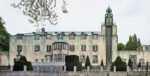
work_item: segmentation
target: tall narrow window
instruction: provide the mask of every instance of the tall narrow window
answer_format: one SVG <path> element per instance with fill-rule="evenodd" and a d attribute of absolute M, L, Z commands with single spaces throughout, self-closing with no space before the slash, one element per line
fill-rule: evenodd
<path fill-rule="evenodd" d="M 93 51 L 98 51 L 98 45 L 93 45 Z"/>
<path fill-rule="evenodd" d="M 47 52 L 50 52 L 51 50 L 51 45 L 47 45 Z"/>
<path fill-rule="evenodd" d="M 39 52 L 40 50 L 40 46 L 39 45 L 35 45 L 35 52 Z"/>
<path fill-rule="evenodd" d="M 86 45 L 81 45 L 81 51 L 86 51 Z"/>

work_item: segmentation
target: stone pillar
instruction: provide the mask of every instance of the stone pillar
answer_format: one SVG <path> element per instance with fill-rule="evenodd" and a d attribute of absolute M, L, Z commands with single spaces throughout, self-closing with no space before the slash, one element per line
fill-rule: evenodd
<path fill-rule="evenodd" d="M 10 69 L 10 71 L 13 71 L 13 66 L 11 64 Z"/>
<path fill-rule="evenodd" d="M 87 67 L 87 71 L 89 72 L 90 71 L 90 67 L 88 65 Z"/>
<path fill-rule="evenodd" d="M 66 66 L 64 66 L 64 72 L 66 72 Z"/>
<path fill-rule="evenodd" d="M 77 70 L 77 67 L 75 65 L 74 67 L 74 72 L 78 71 Z"/>
<path fill-rule="evenodd" d="M 102 73 L 103 71 L 103 66 L 100 67 L 101 71 Z"/>
<path fill-rule="evenodd" d="M 24 71 L 27 71 L 27 67 L 28 66 L 24 65 Z"/>
<path fill-rule="evenodd" d="M 116 66 L 114 66 L 114 72 L 116 72 Z"/>
<path fill-rule="evenodd" d="M 129 72 L 129 66 L 127 66 L 127 72 Z"/>

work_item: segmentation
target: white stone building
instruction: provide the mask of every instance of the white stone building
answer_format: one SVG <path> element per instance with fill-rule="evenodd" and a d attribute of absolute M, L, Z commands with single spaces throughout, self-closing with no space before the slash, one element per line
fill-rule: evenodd
<path fill-rule="evenodd" d="M 19 58 L 20 55 L 22 55 L 26 56 L 27 60 L 32 62 L 33 65 L 39 64 L 44 65 L 54 65 L 61 66 L 65 65 L 65 55 L 75 55 L 79 56 L 80 59 L 79 59 L 83 66 L 85 65 L 85 60 L 88 55 L 92 66 L 100 66 L 101 61 L 103 60 L 104 64 L 107 65 L 111 65 L 111 63 L 115 60 L 117 56 L 119 56 L 126 62 L 128 62 L 129 57 L 131 57 L 135 64 L 139 62 L 143 62 L 150 61 L 150 57 L 147 55 L 150 55 L 150 51 L 144 51 L 144 50 L 138 51 L 117 51 L 118 38 L 117 33 L 117 27 L 114 23 L 113 20 L 113 16 L 112 11 L 109 6 L 109 8 L 106 11 L 105 17 L 105 21 L 104 22 L 101 26 L 101 33 L 100 31 L 94 32 L 95 31 L 87 32 L 84 31 L 80 32 L 73 32 L 75 31 L 67 32 L 64 31 L 60 32 L 49 32 L 42 28 L 40 32 L 35 32 L 23 34 L 19 34 L 13 35 L 10 37 L 10 44 L 9 59 L 10 65 L 14 65 L 14 59 L 17 58 L 15 59 Z M 145 48 L 145 50 L 148 49 L 149 48 Z"/>
<path fill-rule="evenodd" d="M 109 7 L 106 11 L 105 18 L 105 23 L 101 25 L 101 33 L 100 31 L 94 32 L 93 31 L 89 32 L 83 32 L 85 31 L 79 32 L 72 32 L 74 31 L 68 32 L 63 31 L 61 32 L 47 32 L 43 27 L 40 32 L 35 32 L 31 33 L 21 34 L 12 35 L 10 38 L 10 53 L 9 51 L 10 59 L 10 65 L 13 65 L 14 63 L 14 58 L 18 58 L 20 54 L 26 56 L 27 60 L 31 61 L 34 64 L 42 62 L 49 64 L 61 64 L 59 63 L 64 64 L 64 59 L 65 55 L 75 55 L 79 56 L 80 60 L 83 64 L 82 63 L 83 67 L 87 56 L 89 56 L 90 61 L 93 66 L 99 66 L 102 60 L 103 60 L 104 64 L 111 64 L 112 60 L 113 62 L 116 57 L 117 49 L 117 43 L 118 39 L 117 32 L 117 27 L 113 22 L 113 16 L 112 11 Z M 107 47 L 108 49 L 105 48 Z"/>

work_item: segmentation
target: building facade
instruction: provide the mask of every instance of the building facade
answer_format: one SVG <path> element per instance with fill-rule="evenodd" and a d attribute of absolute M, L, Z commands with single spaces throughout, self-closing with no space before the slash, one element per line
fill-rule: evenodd
<path fill-rule="evenodd" d="M 85 65 L 86 57 L 88 56 L 90 60 L 91 65 L 94 66 L 100 66 L 101 61 L 105 62 L 104 63 L 104 65 L 108 65 L 109 66 L 111 65 L 114 60 L 115 62 L 116 57 L 119 56 L 123 59 L 127 64 L 130 57 L 134 65 L 137 65 L 140 61 L 143 65 L 147 62 L 150 62 L 150 56 L 149 58 L 150 52 L 150 46 L 148 45 L 143 45 L 142 49 L 139 49 L 139 51 L 134 51 L 136 50 L 130 51 L 117 51 L 118 38 L 117 33 L 117 28 L 116 24 L 114 24 L 113 20 L 113 16 L 112 11 L 110 7 L 108 7 L 106 11 L 104 23 L 102 23 L 101 28 L 101 33 L 100 31 L 94 32 L 93 31 L 89 32 L 83 32 L 85 31 L 79 32 L 72 32 L 74 31 L 68 32 L 63 31 L 61 32 L 49 32 L 42 28 L 40 32 L 35 32 L 23 34 L 19 34 L 13 35 L 10 37 L 10 44 L 9 58 L 9 63 L 10 65 L 14 65 L 14 60 L 19 59 L 20 56 L 22 55 L 26 57 L 28 61 L 31 61 L 33 65 L 48 65 L 61 66 L 65 65 L 65 56 L 68 55 L 75 55 L 79 56 L 80 63 L 81 61 L 83 66 Z"/>
<path fill-rule="evenodd" d="M 104 63 L 105 64 L 111 64 L 112 60 L 113 62 L 115 57 L 116 59 L 117 47 L 117 43 L 118 39 L 117 32 L 117 27 L 113 22 L 113 16 L 112 11 L 109 7 L 106 11 L 105 18 L 105 24 L 104 22 L 101 26 L 101 32 L 97 31 L 99 32 L 72 32 L 74 31 L 68 32 L 47 32 L 43 27 L 40 32 L 36 32 L 24 34 L 20 34 L 12 35 L 10 38 L 10 53 L 9 51 L 10 59 L 10 65 L 13 65 L 14 63 L 14 59 L 16 59 L 20 57 L 20 55 L 26 56 L 27 60 L 31 61 L 34 64 L 39 63 L 56 64 L 64 64 L 65 55 L 75 55 L 79 56 L 80 60 L 80 61 L 84 67 L 86 58 L 88 55 L 92 66 L 99 66 L 102 60 Z"/>

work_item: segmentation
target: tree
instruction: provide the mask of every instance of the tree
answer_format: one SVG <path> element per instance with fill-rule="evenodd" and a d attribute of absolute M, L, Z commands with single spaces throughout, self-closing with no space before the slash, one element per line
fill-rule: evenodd
<path fill-rule="evenodd" d="M 27 70 L 30 71 L 34 70 L 33 69 L 33 67 L 31 63 L 32 62 L 27 61 L 26 57 L 21 55 L 19 60 L 18 61 L 14 61 L 14 63 L 13 70 L 16 71 L 23 71 L 24 70 L 24 66 L 27 66 Z"/>
<path fill-rule="evenodd" d="M 138 44 L 137 47 L 141 47 L 141 42 L 139 38 L 137 44 Z"/>
<path fill-rule="evenodd" d="M 85 66 L 87 69 L 87 66 L 91 66 L 91 64 L 88 56 L 87 55 Z"/>
<path fill-rule="evenodd" d="M 138 68 L 141 68 L 141 63 L 139 61 Z"/>
<path fill-rule="evenodd" d="M 57 7 L 55 6 L 59 3 L 56 3 L 59 1 L 55 0 L 19 0 L 19 2 L 14 3 L 10 4 L 15 8 L 18 8 L 22 10 L 24 15 L 28 17 L 29 18 L 29 22 L 34 24 L 35 25 L 37 26 L 35 27 L 39 27 L 40 24 L 44 25 L 46 25 L 42 23 L 48 21 L 50 22 L 50 24 L 56 25 L 58 21 L 58 19 L 57 21 L 58 16 L 56 12 Z M 66 0 L 62 0 L 63 4 L 62 2 L 62 11 L 64 14 L 68 13 L 67 9 L 67 5 Z"/>
<path fill-rule="evenodd" d="M 101 62 L 101 66 L 104 66 L 103 61 L 102 59 Z"/>
<path fill-rule="evenodd" d="M 69 71 L 73 71 L 74 66 L 78 67 L 77 68 L 77 71 L 81 71 L 82 69 L 82 65 L 79 61 L 79 56 L 73 55 L 67 55 L 65 56 L 66 70 Z"/>
<path fill-rule="evenodd" d="M 119 43 L 117 46 L 117 48 L 119 51 L 124 49 L 125 47 L 126 46 L 122 43 Z"/>
<path fill-rule="evenodd" d="M 5 22 L 3 21 L 1 17 L 0 18 L 0 51 L 9 51 L 9 39 L 10 35 L 6 30 L 6 28 L 4 26 Z"/>
<path fill-rule="evenodd" d="M 116 66 L 116 71 L 126 71 L 127 70 L 126 65 L 126 63 L 122 61 L 121 57 L 119 55 L 113 63 L 112 63 L 111 67 L 111 71 L 115 70 L 114 69 L 113 70 L 114 66 Z"/>
<path fill-rule="evenodd" d="M 129 57 L 128 65 L 131 69 L 132 71 L 133 69 L 133 63 Z"/>
<path fill-rule="evenodd" d="M 141 47 L 141 43 L 139 38 L 137 41 L 137 37 L 135 33 L 133 36 L 129 36 L 129 39 L 127 43 L 126 42 L 125 50 L 137 50 L 137 48 Z"/>

